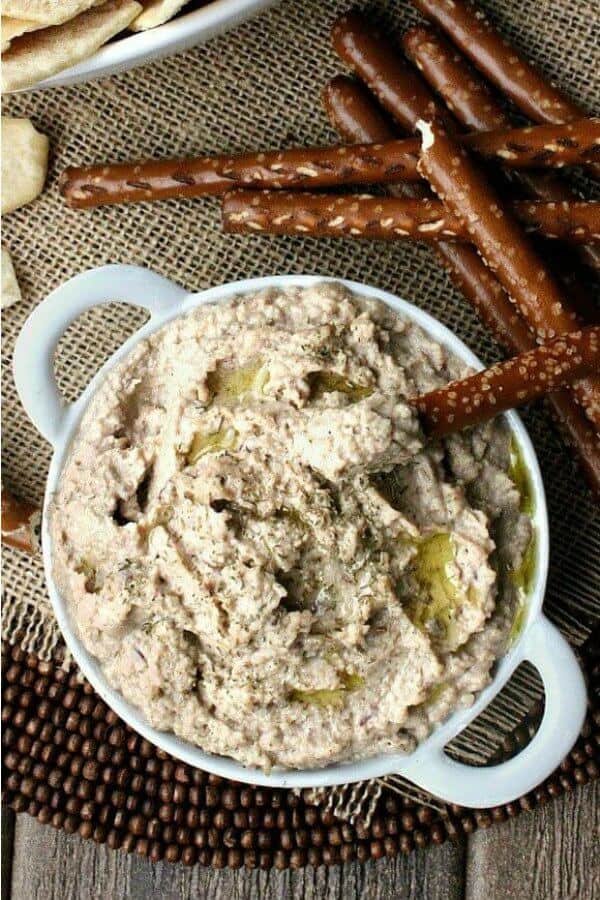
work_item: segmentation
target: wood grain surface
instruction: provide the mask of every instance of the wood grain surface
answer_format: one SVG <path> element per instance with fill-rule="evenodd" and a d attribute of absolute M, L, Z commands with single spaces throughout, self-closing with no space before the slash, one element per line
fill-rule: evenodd
<path fill-rule="evenodd" d="M 3 899 L 20 900 L 186 900 L 321 900 L 453 900 L 464 897 L 470 900 L 595 900 L 600 897 L 600 785 L 598 781 L 537 810 L 485 831 L 479 831 L 466 840 L 420 851 L 392 861 L 280 872 L 215 870 L 162 863 L 154 865 L 146 859 L 113 851 L 41 825 L 26 815 L 16 817 L 10 889 L 3 878 Z"/>

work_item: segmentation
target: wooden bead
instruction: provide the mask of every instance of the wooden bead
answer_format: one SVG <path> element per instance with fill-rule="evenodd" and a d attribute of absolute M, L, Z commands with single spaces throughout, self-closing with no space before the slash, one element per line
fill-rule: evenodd
<path fill-rule="evenodd" d="M 477 810 L 475 813 L 475 819 L 478 827 L 485 829 L 489 827 L 492 823 L 492 818 L 488 811 L 481 811 Z"/>
<path fill-rule="evenodd" d="M 224 830 L 222 837 L 223 845 L 228 848 L 234 848 L 239 846 L 240 840 L 238 832 L 233 827 L 229 827 Z"/>
<path fill-rule="evenodd" d="M 413 837 L 409 834 L 404 833 L 400 835 L 399 842 L 399 847 L 401 852 L 406 854 L 411 853 L 414 848 L 414 842 Z"/>
<path fill-rule="evenodd" d="M 190 843 L 191 839 L 191 833 L 190 829 L 185 826 L 180 826 L 176 829 L 175 836 L 175 841 L 180 845 L 184 846 Z"/>
<path fill-rule="evenodd" d="M 123 810 L 117 810 L 114 812 L 113 821 L 115 828 L 120 829 L 124 829 L 128 820 L 127 813 Z"/>
<path fill-rule="evenodd" d="M 173 791 L 173 800 L 176 805 L 180 806 L 186 803 L 188 794 L 187 786 L 181 783 L 175 783 Z"/>
<path fill-rule="evenodd" d="M 304 867 L 306 864 L 307 855 L 305 849 L 297 848 L 292 850 L 289 856 L 289 864 L 291 868 L 298 869 Z"/>
<path fill-rule="evenodd" d="M 412 836 L 415 844 L 418 848 L 422 848 L 428 845 L 428 841 L 427 836 L 425 832 L 419 829 L 415 829 Z"/>
<path fill-rule="evenodd" d="M 430 828 L 430 836 L 433 843 L 440 845 L 445 841 L 446 835 L 445 830 L 442 824 L 438 822 L 439 823 L 433 823 Z"/>
<path fill-rule="evenodd" d="M 282 850 L 277 850 L 273 855 L 273 864 L 276 869 L 281 870 L 285 870 L 288 866 L 288 857 L 286 852 Z"/>
<path fill-rule="evenodd" d="M 133 834 L 137 836 L 143 836 L 146 832 L 146 821 L 144 817 L 138 814 L 131 817 L 128 823 L 128 830 Z"/>
<path fill-rule="evenodd" d="M 51 808 L 47 805 L 43 805 L 38 813 L 37 818 L 40 823 L 45 825 L 50 823 L 52 816 L 52 812 Z"/>
<path fill-rule="evenodd" d="M 352 844 L 346 843 L 340 847 L 340 858 L 342 863 L 345 863 L 353 861 L 356 855 L 355 847 Z M 306 852 L 309 853 L 310 849 Z"/>
<path fill-rule="evenodd" d="M 231 813 L 227 810 L 223 809 L 219 809 L 213 816 L 213 823 L 216 828 L 222 830 L 227 828 L 231 823 Z"/>
<path fill-rule="evenodd" d="M 237 869 L 242 867 L 243 863 L 243 855 L 240 849 L 235 848 L 233 849 L 229 849 L 227 855 L 227 864 L 229 868 Z"/>
<path fill-rule="evenodd" d="M 294 832 L 289 829 L 285 829 L 279 833 L 279 837 L 281 848 L 285 850 L 289 850 L 293 848 L 295 844 L 294 837 Z M 250 834 L 254 834 L 251 831 Z"/>
<path fill-rule="evenodd" d="M 257 829 L 261 826 L 262 817 L 261 813 L 257 808 L 252 808 L 247 811 L 249 828 Z"/>
<path fill-rule="evenodd" d="M 248 808 L 253 806 L 254 799 L 254 795 L 253 791 L 249 788 L 243 788 L 240 793 L 240 803 L 242 807 Z"/>
<path fill-rule="evenodd" d="M 340 847 L 343 843 L 342 832 L 339 825 L 333 825 L 326 834 L 332 847 Z M 381 820 L 381 819 L 372 822 L 371 831 L 375 837 L 382 837 L 385 833 L 385 829 Z"/>
<path fill-rule="evenodd" d="M 137 840 L 135 836 L 130 833 L 126 833 L 128 834 L 123 835 L 122 842 L 122 849 L 126 852 L 131 852 L 134 850 Z"/>
<path fill-rule="evenodd" d="M 207 807 L 217 807 L 219 803 L 220 796 L 219 795 L 219 791 L 217 787 L 209 784 L 205 789 L 205 802 Z"/>
<path fill-rule="evenodd" d="M 137 840 L 135 847 L 135 853 L 144 858 L 148 857 L 150 844 L 147 838 L 141 837 Z"/>
<path fill-rule="evenodd" d="M 79 825 L 78 832 L 79 836 L 85 839 L 90 839 L 93 834 L 94 828 L 93 824 L 89 821 L 84 821 Z"/>
<path fill-rule="evenodd" d="M 222 792 L 221 799 L 224 808 L 231 811 L 235 810 L 239 802 L 239 796 L 238 792 L 235 788 L 229 787 Z"/>
<path fill-rule="evenodd" d="M 194 866 L 197 860 L 198 854 L 196 848 L 192 846 L 187 846 L 182 849 L 181 857 L 181 861 L 183 865 L 190 866 Z"/>
<path fill-rule="evenodd" d="M 295 843 L 298 848 L 306 848 L 309 843 L 309 831 L 306 829 L 297 829 L 295 832 Z"/>
<path fill-rule="evenodd" d="M 267 831 L 262 830 L 257 833 L 257 845 L 260 850 L 265 850 L 271 848 L 272 844 L 272 838 L 271 833 Z"/>
<path fill-rule="evenodd" d="M 159 861 L 163 858 L 163 846 L 159 841 L 154 841 L 150 844 L 150 848 L 149 855 L 151 860 L 155 863 Z"/>
<path fill-rule="evenodd" d="M 339 848 L 326 846 L 322 850 L 322 859 L 324 864 L 329 866 L 339 863 L 340 857 Z M 381 853 L 383 856 L 383 847 L 381 847 Z M 372 850 L 372 846 L 370 849 Z"/>
<path fill-rule="evenodd" d="M 386 836 L 383 842 L 385 855 L 388 857 L 395 857 L 398 852 L 398 846 L 397 842 L 394 837 L 390 836 Z"/>
<path fill-rule="evenodd" d="M 146 836 L 152 840 L 157 839 L 160 835 L 162 831 L 162 825 L 159 819 L 154 817 L 148 820 L 144 820 L 145 822 Z"/>
<path fill-rule="evenodd" d="M 225 850 L 221 849 L 214 849 L 212 853 L 211 864 L 214 868 L 221 869 L 225 867 L 227 863 L 227 854 Z"/>
<path fill-rule="evenodd" d="M 275 829 L 277 825 L 277 811 L 273 809 L 266 809 L 263 815 L 262 822 L 262 827 L 269 829 Z"/>
<path fill-rule="evenodd" d="M 321 864 L 322 860 L 322 854 L 320 849 L 315 847 L 310 847 L 307 852 L 307 863 L 314 868 L 318 868 Z"/>

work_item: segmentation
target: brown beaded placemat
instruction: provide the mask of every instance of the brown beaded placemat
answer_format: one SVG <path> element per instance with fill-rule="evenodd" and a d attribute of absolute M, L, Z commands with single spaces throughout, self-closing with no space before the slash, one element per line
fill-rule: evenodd
<path fill-rule="evenodd" d="M 101 82 L 7 99 L 4 114 L 30 117 L 52 140 L 48 184 L 40 199 L 3 220 L 3 241 L 13 256 L 24 299 L 3 314 L 3 476 L 15 492 L 36 503 L 42 498 L 50 451 L 20 408 L 9 369 L 14 341 L 27 314 L 52 288 L 83 269 L 109 262 L 137 263 L 153 268 L 192 290 L 243 277 L 288 272 L 318 273 L 372 283 L 410 300 L 442 320 L 488 363 L 498 358 L 498 348 L 423 246 L 237 237 L 220 233 L 218 203 L 214 200 L 108 207 L 87 214 L 65 209 L 56 190 L 57 177 L 66 165 L 145 156 L 168 156 L 328 142 L 335 139 L 320 105 L 323 83 L 343 69 L 329 46 L 329 26 L 351 0 L 287 0 L 229 34 L 188 52 Z M 12 655 L 7 669 L 6 738 L 9 742 L 5 788 L 8 802 L 62 828 L 150 854 L 214 864 L 281 865 L 383 855 L 436 841 L 504 817 L 597 774 L 597 720 L 560 773 L 535 795 L 491 813 L 437 810 L 396 793 L 407 788 L 390 779 L 382 788 L 370 825 L 334 822 L 332 794 L 317 808 L 304 796 L 242 789 L 181 767 L 130 733 L 78 679 L 74 669 L 66 676 L 55 661 L 61 638 L 49 605 L 40 559 L 9 551 L 3 553 L 3 631 Z M 524 415 L 547 485 L 553 555 L 544 610 L 576 647 L 583 645 L 600 613 L 600 515 L 544 409 L 534 408 Z M 590 111 L 600 109 L 600 47 L 594 36 L 594 4 L 589 1 L 482 0 L 511 39 Z M 61 391 L 72 400 L 101 363 L 144 318 L 134 309 L 117 305 L 90 312 L 61 341 L 56 364 Z M 541 693 L 531 679 L 522 678 L 504 704 L 490 711 L 485 728 L 453 742 L 455 752 L 474 763 L 489 760 L 503 743 L 507 752 L 519 726 L 526 731 Z M 410 5 L 383 0 L 359 4 L 396 37 L 417 19 Z"/>
<path fill-rule="evenodd" d="M 390 857 L 432 844 L 438 844 L 515 816 L 600 776 L 600 631 L 598 627 L 580 651 L 590 686 L 590 710 L 581 736 L 558 770 L 533 792 L 501 807 L 473 810 L 441 804 L 436 809 L 399 795 L 384 786 L 369 823 L 340 821 L 329 808 L 312 803 L 310 794 L 240 785 L 182 764 L 140 737 L 117 716 L 74 671 L 44 661 L 14 645 L 3 648 L 3 800 L 17 812 L 27 812 L 45 824 L 156 860 L 223 867 L 284 868 Z"/>

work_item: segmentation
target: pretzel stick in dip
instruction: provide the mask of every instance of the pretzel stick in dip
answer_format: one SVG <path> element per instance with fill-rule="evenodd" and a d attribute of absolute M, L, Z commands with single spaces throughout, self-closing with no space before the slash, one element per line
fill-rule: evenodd
<path fill-rule="evenodd" d="M 306 236 L 360 238 L 380 240 L 455 241 L 470 242 L 470 234 L 463 222 L 447 210 L 439 199 L 418 199 L 374 196 L 366 194 L 357 195 L 339 195 L 299 192 L 240 190 L 226 193 L 223 203 L 223 223 L 225 232 L 247 234 L 254 231 L 266 234 L 292 235 L 298 233 Z M 581 243 L 586 240 L 600 240 L 600 203 L 585 202 L 560 204 L 525 201 L 519 201 L 510 205 L 526 230 L 549 237 Z"/>
<path fill-rule="evenodd" d="M 39 548 L 39 540 L 37 534 L 41 520 L 41 514 L 38 508 L 31 504 L 15 497 L 3 484 L 1 500 L 1 517 L 2 543 L 31 554 L 37 552 Z"/>
<path fill-rule="evenodd" d="M 509 409 L 523 405 L 572 383 L 583 376 L 600 371 L 600 326 L 593 326 L 577 332 L 563 335 L 539 347 L 429 393 L 411 401 L 418 411 L 423 429 L 429 436 L 438 437 L 484 422 Z"/>
<path fill-rule="evenodd" d="M 518 224 L 500 202 L 482 175 L 462 148 L 449 136 L 441 123 L 420 121 L 417 126 L 423 138 L 419 169 L 446 205 L 466 226 L 485 263 L 492 269 L 535 333 L 541 343 L 573 329 L 576 314 L 565 306 L 560 290 L 533 250 Z M 600 376 L 579 381 L 574 387 L 575 395 L 596 428 L 600 431 Z"/>
<path fill-rule="evenodd" d="M 438 95 L 442 97 L 458 121 L 468 129 L 477 132 L 487 131 L 510 126 L 510 118 L 501 105 L 492 94 L 483 78 L 460 53 L 437 32 L 430 28 L 417 27 L 408 31 L 403 37 L 402 44 L 406 54 L 419 70 L 425 80 Z M 552 173 L 522 171 L 515 176 L 521 184 L 534 198 L 547 201 L 567 201 L 575 199 L 576 195 L 565 181 Z M 583 261 L 596 272 L 600 274 L 600 247 L 580 247 L 579 254 Z M 590 304 L 589 312 L 595 312 L 575 275 L 575 283 L 571 285 L 584 302 Z"/>
<path fill-rule="evenodd" d="M 432 246 L 455 286 L 466 298 L 502 346 L 514 355 L 533 349 L 536 345 L 533 335 L 495 276 L 485 265 L 471 246 L 441 242 Z M 323 94 L 325 106 L 332 125 L 349 142 L 384 141 L 393 136 L 390 125 L 375 101 L 362 85 L 343 76 L 338 76 L 327 85 Z M 600 501 L 600 437 L 569 392 L 563 390 L 548 396 L 546 400 L 560 428 L 564 440 L 576 455 L 581 469 L 592 492 Z M 421 185 L 405 184 L 389 187 L 390 194 L 400 191 L 423 197 L 424 190 Z"/>

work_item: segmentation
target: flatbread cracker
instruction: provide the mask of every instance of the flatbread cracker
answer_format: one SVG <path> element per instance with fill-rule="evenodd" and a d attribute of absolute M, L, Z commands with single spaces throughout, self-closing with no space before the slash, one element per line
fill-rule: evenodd
<path fill-rule="evenodd" d="M 44 26 L 33 20 L 14 18 L 2 15 L 1 20 L 1 45 L 3 53 L 9 46 L 13 39 L 20 36 L 25 33 L 37 30 Z"/>
<path fill-rule="evenodd" d="M 21 293 L 10 254 L 3 246 L 1 252 L 1 280 L 0 303 L 0 308 L 5 309 L 17 302 L 21 299 Z"/>
<path fill-rule="evenodd" d="M 130 26 L 132 31 L 141 31 L 153 28 L 171 19 L 184 6 L 190 1 L 188 0 L 142 0 L 144 10 L 134 21 Z"/>
<path fill-rule="evenodd" d="M 2 58 L 2 93 L 28 87 L 89 57 L 112 37 L 125 29 L 143 9 L 136 0 L 108 0 L 101 5 L 85 12 L 68 22 L 16 38 Z"/>
<path fill-rule="evenodd" d="M 35 21 L 39 23 L 38 27 L 61 24 L 73 18 L 83 12 L 93 7 L 101 4 L 105 0 L 2 0 L 2 16 Z"/>
<path fill-rule="evenodd" d="M 1 198 L 1 214 L 8 213 L 34 200 L 43 190 L 47 169 L 49 142 L 47 136 L 37 131 L 29 119 L 2 117 L 1 124 L 1 171 L 2 175 Z"/>

